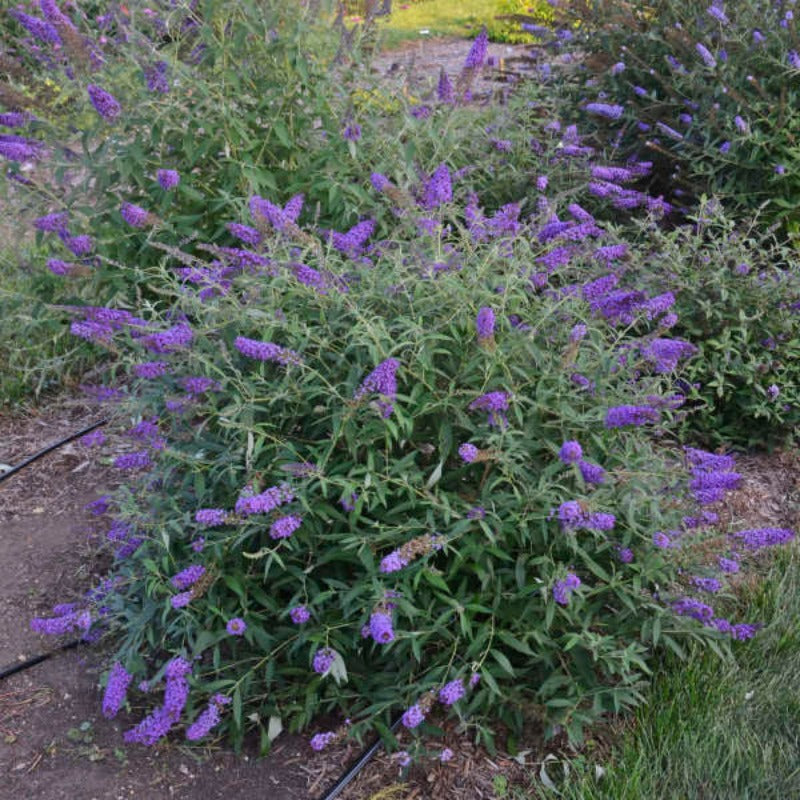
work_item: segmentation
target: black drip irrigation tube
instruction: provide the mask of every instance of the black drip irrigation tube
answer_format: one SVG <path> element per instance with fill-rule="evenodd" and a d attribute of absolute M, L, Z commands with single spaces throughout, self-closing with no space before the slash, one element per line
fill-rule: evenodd
<path fill-rule="evenodd" d="M 341 793 L 356 777 L 382 746 L 382 741 L 379 736 L 347 769 L 335 784 L 322 796 L 319 800 L 335 800 Z M 70 442 L 106 424 L 107 420 L 103 419 L 45 448 L 15 465 L 0 475 L 0 483 L 49 453 Z M 40 664 L 59 653 L 74 649 L 84 642 L 80 638 L 67 642 L 54 650 L 31 657 L 23 661 L 0 668 L 0 681 Z M 390 732 L 394 733 L 400 725 L 402 717 L 397 717 L 390 727 Z"/>
<path fill-rule="evenodd" d="M 20 662 L 8 665 L 4 667 L 0 668 L 0 681 L 13 675 L 26 670 L 47 660 L 58 653 L 74 649 L 83 642 L 80 640 L 72 640 L 49 652 L 37 655 Z"/>
<path fill-rule="evenodd" d="M 108 420 L 104 419 L 59 441 L 50 445 L 19 463 L 13 466 L 8 470 L 0 474 L 0 483 L 9 478 L 21 470 L 49 453 L 74 440 L 106 424 Z"/>
<path fill-rule="evenodd" d="M 0 474 L 0 483 L 54 450 L 106 424 L 107 420 L 103 419 L 50 445 L 22 461 Z M 83 642 L 78 639 L 70 641 L 51 651 L 34 656 L 19 662 L 0 667 L 0 681 L 13 675 L 26 670 L 46 660 L 59 653 L 73 649 Z"/>
<path fill-rule="evenodd" d="M 338 797 L 343 790 L 349 785 L 380 748 L 382 744 L 380 736 L 375 742 L 360 755 L 356 761 L 354 761 L 333 787 L 325 794 L 320 797 L 319 800 L 333 800 Z M 393 723 L 390 728 L 390 732 L 394 733 L 400 725 L 402 717 L 398 717 Z"/>

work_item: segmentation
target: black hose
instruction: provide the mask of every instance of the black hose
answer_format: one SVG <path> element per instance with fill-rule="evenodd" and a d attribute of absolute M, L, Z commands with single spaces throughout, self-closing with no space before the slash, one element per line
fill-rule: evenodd
<path fill-rule="evenodd" d="M 45 455 L 69 442 L 86 434 L 107 423 L 106 418 L 45 448 L 12 467 L 12 468 L 0 474 L 0 482 L 2 482 L 21 470 L 25 467 L 39 459 Z"/>
<path fill-rule="evenodd" d="M 362 753 L 359 757 L 347 770 L 333 787 L 325 794 L 319 800 L 334 800 L 346 788 L 380 748 L 382 743 L 380 736 L 371 746 Z M 402 717 L 398 717 L 390 727 L 390 732 L 394 733 L 401 723 Z"/>
<path fill-rule="evenodd" d="M 67 642 L 54 650 L 29 658 L 24 661 L 8 665 L 0 669 L 0 681 L 15 674 L 28 669 L 44 661 L 61 652 L 76 648 L 82 641 L 77 639 Z"/>

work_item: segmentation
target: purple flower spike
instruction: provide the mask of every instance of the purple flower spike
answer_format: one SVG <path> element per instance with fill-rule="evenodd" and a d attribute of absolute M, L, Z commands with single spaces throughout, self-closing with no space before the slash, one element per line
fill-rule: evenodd
<path fill-rule="evenodd" d="M 294 624 L 299 625 L 308 622 L 311 616 L 306 606 L 303 605 L 292 608 L 288 614 Z"/>
<path fill-rule="evenodd" d="M 160 186 L 166 191 L 176 188 L 179 184 L 180 180 L 180 175 L 176 170 L 168 169 L 161 169 L 157 171 L 157 180 Z"/>
<path fill-rule="evenodd" d="M 581 585 L 581 582 L 577 575 L 569 571 L 566 578 L 555 582 L 552 591 L 554 600 L 560 605 L 565 606 L 569 604 L 570 597 L 571 593 Z"/>
<path fill-rule="evenodd" d="M 559 450 L 559 458 L 566 464 L 570 464 L 579 462 L 583 454 L 580 444 L 576 441 L 566 441 Z"/>
<path fill-rule="evenodd" d="M 125 702 L 128 687 L 132 679 L 132 675 L 126 671 L 124 667 L 117 661 L 111 669 L 109 675 L 102 703 L 102 715 L 109 719 L 115 717 L 118 712 Z"/>
<path fill-rule="evenodd" d="M 381 398 L 378 402 L 383 418 L 388 418 L 393 410 L 393 402 L 396 398 L 397 388 L 396 373 L 400 366 L 398 359 L 390 358 L 380 363 L 363 381 L 354 394 L 354 398 L 357 402 L 369 394 L 378 394 Z"/>
<path fill-rule="evenodd" d="M 153 215 L 145 209 L 139 206 L 129 203 L 123 203 L 120 209 L 121 215 L 124 221 L 132 227 L 141 229 L 154 224 L 155 219 Z"/>
<path fill-rule="evenodd" d="M 425 714 L 419 705 L 415 704 L 405 711 L 402 717 L 402 723 L 405 728 L 410 729 L 418 727 L 425 719 Z"/>
<path fill-rule="evenodd" d="M 247 626 L 245 622 L 240 618 L 231 618 L 226 625 L 226 630 L 230 635 L 241 636 L 245 633 Z"/>
<path fill-rule="evenodd" d="M 469 443 L 463 443 L 458 450 L 458 454 L 465 463 L 471 463 L 475 461 L 480 451 L 477 447 Z"/>
<path fill-rule="evenodd" d="M 382 612 L 375 612 L 370 616 L 369 628 L 370 634 L 374 641 L 380 644 L 386 644 L 391 642 L 395 639 L 391 616 Z"/>
<path fill-rule="evenodd" d="M 329 671 L 336 657 L 336 653 L 333 649 L 326 647 L 317 651 L 313 659 L 313 668 L 316 673 L 323 675 Z"/>
<path fill-rule="evenodd" d="M 451 706 L 463 697 L 466 694 L 462 679 L 457 679 L 447 683 L 440 691 L 438 696 L 441 703 L 445 705 Z"/>
<path fill-rule="evenodd" d="M 486 60 L 488 49 L 488 33 L 485 26 L 473 42 L 464 64 L 465 69 L 478 69 L 482 67 Z"/>
<path fill-rule="evenodd" d="M 281 539 L 290 537 L 302 524 L 302 517 L 295 515 L 288 515 L 279 518 L 271 524 L 269 534 L 272 539 Z"/>
<path fill-rule="evenodd" d="M 87 91 L 90 99 L 94 107 L 103 119 L 110 121 L 115 119 L 121 114 L 121 107 L 117 100 L 109 93 L 97 85 L 91 84 L 87 86 Z"/>
<path fill-rule="evenodd" d="M 478 339 L 483 340 L 489 339 L 494 335 L 495 319 L 495 315 L 493 311 L 490 307 L 482 307 L 479 311 L 476 318 L 476 328 Z"/>

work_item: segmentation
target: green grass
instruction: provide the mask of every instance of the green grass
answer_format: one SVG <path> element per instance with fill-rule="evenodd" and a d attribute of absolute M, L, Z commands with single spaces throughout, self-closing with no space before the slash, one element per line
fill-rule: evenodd
<path fill-rule="evenodd" d="M 632 727 L 619 744 L 603 778 L 594 778 L 594 764 L 585 768 L 586 776 L 576 780 L 575 771 L 562 787 L 560 796 L 569 800 L 775 800 L 800 797 L 800 557 L 796 550 L 781 553 L 767 578 L 751 597 L 743 618 L 764 621 L 768 625 L 749 643 L 734 645 L 734 663 L 726 663 L 709 654 L 693 653 L 684 665 L 669 658 L 658 673 L 648 694 L 648 703 L 638 710 Z"/>
<path fill-rule="evenodd" d="M 520 35 L 518 25 L 494 22 L 494 18 L 500 14 L 516 12 L 523 13 L 529 8 L 540 8 L 543 15 L 549 7 L 543 0 L 532 0 L 525 2 L 514 0 L 429 0 L 421 3 L 409 4 L 407 8 L 401 8 L 405 3 L 395 0 L 391 17 L 381 22 L 382 44 L 385 48 L 396 47 L 404 42 L 439 36 L 473 38 L 485 24 L 490 28 L 490 36 L 495 40 L 534 40 Z M 426 29 L 428 34 L 420 34 Z"/>

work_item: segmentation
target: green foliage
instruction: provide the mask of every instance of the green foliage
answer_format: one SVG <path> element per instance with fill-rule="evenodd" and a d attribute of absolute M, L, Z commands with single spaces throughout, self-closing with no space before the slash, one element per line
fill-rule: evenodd
<path fill-rule="evenodd" d="M 293 730 L 306 727 L 319 713 L 338 709 L 353 719 L 356 734 L 454 680 L 480 675 L 480 683 L 457 708 L 492 742 L 492 720 L 519 729 L 525 708 L 579 740 L 587 722 L 638 703 L 652 645 L 717 635 L 674 616 L 651 592 L 669 587 L 676 576 L 670 560 L 650 542 L 654 530 L 677 525 L 680 508 L 658 499 L 675 472 L 641 430 L 606 429 L 602 423 L 608 406 L 642 402 L 669 382 L 654 374 L 631 382 L 642 363 L 615 368 L 619 350 L 638 338 L 591 318 L 581 296 L 532 294 L 523 266 L 547 249 L 522 237 L 475 245 L 464 231 L 418 225 L 403 221 L 375 253 L 375 264 L 359 268 L 333 250 L 298 250 L 271 237 L 268 269 L 242 271 L 228 292 L 204 301 L 170 277 L 171 258 L 145 275 L 170 301 L 170 318 L 184 313 L 195 331 L 193 348 L 167 354 L 168 376 L 138 383 L 129 409 L 137 419 L 159 418 L 170 447 L 156 454 L 162 491 L 150 492 L 151 478 L 132 484 L 121 511 L 141 547 L 114 568 L 120 588 L 106 600 L 121 660 L 142 679 L 154 654 L 183 653 L 198 660 L 192 683 L 195 708 L 216 690 L 234 697 L 234 712 L 227 723 L 236 742 L 255 718 L 279 717 Z M 303 515 L 302 527 L 288 539 L 269 536 L 271 517 L 232 515 L 223 526 L 205 530 L 193 520 L 199 508 L 233 509 L 240 495 L 288 482 L 296 498 L 289 512 Z M 382 416 L 374 394 L 355 401 L 358 387 L 375 366 L 391 356 L 401 363 L 393 412 Z M 567 500 L 579 500 L 587 512 L 611 511 L 618 517 L 614 531 L 562 530 L 552 511 Z M 204 563 L 214 580 L 184 610 L 172 609 L 170 576 L 191 563 Z M 244 358 L 233 344 L 237 335 L 273 342 L 300 354 L 302 364 L 286 367 Z M 581 439 L 587 457 L 609 470 L 607 481 L 595 487 L 557 458 L 563 440 Z M 468 405 L 492 390 L 510 393 L 507 426 Z M 396 637 L 382 646 L 359 633 L 373 612 L 392 613 Z M 493 340 L 481 347 L 475 337 L 474 318 L 481 305 L 494 308 L 499 322 Z M 330 646 L 342 657 L 333 673 L 321 678 L 309 669 L 314 652 Z M 132 367 L 144 358 L 147 338 L 119 335 L 115 343 Z M 553 587 L 571 571 L 581 574 L 582 585 L 565 606 L 554 602 Z M 212 378 L 217 390 L 181 400 L 186 375 Z M 299 280 L 298 264 L 308 258 L 326 278 L 324 290 Z M 381 570 L 381 560 L 401 547 L 417 556 L 398 572 Z M 242 616 L 249 627 L 241 640 L 225 634 L 225 621 Z M 484 453 L 475 463 L 463 463 L 456 451 L 470 441 Z M 313 619 L 301 627 L 290 624 L 288 611 L 305 604 Z M 589 335 L 579 344 L 569 337 L 572 324 L 585 320 Z M 434 267 L 454 247 L 461 253 L 458 265 Z M 618 547 L 631 547 L 635 563 L 620 564 Z M 591 392 L 575 387 L 576 372 L 595 384 Z M 154 329 L 160 322 L 148 307 L 139 309 Z M 190 546 L 199 534 L 206 538 L 201 557 Z"/>
<path fill-rule="evenodd" d="M 661 0 L 632 4 L 602 1 L 572 3 L 563 11 L 581 21 L 586 35 L 575 41 L 598 77 L 591 93 L 605 92 L 606 102 L 623 104 L 626 110 L 620 125 L 623 146 L 663 160 L 662 191 L 682 205 L 688 197 L 711 193 L 731 204 L 751 210 L 765 205 L 770 216 L 781 219 L 794 231 L 800 223 L 797 212 L 800 189 L 796 135 L 800 124 L 800 61 L 796 31 L 797 20 L 785 18 L 793 12 L 789 4 L 754 0 L 727 8 L 727 23 L 710 15 L 707 0 Z M 624 71 L 613 70 L 613 64 L 624 63 Z M 697 48 L 706 47 L 707 56 Z"/>

